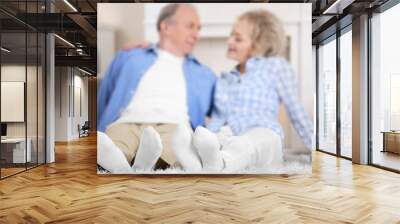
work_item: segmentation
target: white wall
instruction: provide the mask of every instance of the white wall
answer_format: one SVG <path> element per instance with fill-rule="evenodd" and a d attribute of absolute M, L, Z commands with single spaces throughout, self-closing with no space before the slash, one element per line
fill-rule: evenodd
<path fill-rule="evenodd" d="M 55 141 L 69 141 L 78 138 L 78 124 L 83 125 L 88 119 L 88 78 L 85 76 L 77 69 L 69 67 L 56 67 L 55 100 L 55 124 L 56 126 Z M 80 113 L 79 108 L 81 104 L 82 114 Z"/>
<path fill-rule="evenodd" d="M 55 108 L 55 141 L 65 141 L 68 139 L 67 135 L 68 131 L 67 119 L 68 115 L 68 87 L 70 83 L 68 73 L 68 67 L 56 67 L 55 70 Z"/>
<path fill-rule="evenodd" d="M 143 40 L 144 37 L 143 32 L 144 28 L 143 26 L 144 4 L 137 3 L 133 4 L 121 3 L 118 4 L 114 3 L 97 3 L 97 31 L 98 61 L 98 81 L 101 81 L 102 76 L 108 65 L 111 62 L 115 52 L 122 48 L 127 43 L 131 41 L 136 41 Z"/>
<path fill-rule="evenodd" d="M 44 163 L 44 158 L 45 142 L 44 136 L 45 132 L 44 101 L 44 75 L 41 67 L 33 66 L 28 65 L 28 66 L 17 64 L 3 64 L 1 67 L 1 81 L 20 82 L 24 82 L 26 86 L 26 107 L 23 104 L 20 108 L 2 107 L 1 110 L 13 113 L 18 113 L 17 109 L 23 115 L 26 111 L 26 121 L 18 122 L 7 122 L 7 137 L 16 137 L 18 138 L 27 136 L 31 143 L 31 148 L 33 161 L 36 161 L 36 157 L 38 152 L 39 163 Z M 22 89 L 20 93 L 24 95 L 24 90 Z M 2 95 L 2 98 L 7 97 L 7 95 Z M 4 89 L 2 89 L 2 94 L 4 94 Z M 13 111 L 6 111 L 8 110 L 15 110 Z"/>
<path fill-rule="evenodd" d="M 36 67 L 32 66 L 27 66 L 27 67 L 19 65 L 1 65 L 1 81 L 9 81 L 26 82 L 25 77 L 27 71 L 28 75 L 29 86 L 32 87 L 32 85 L 36 87 L 36 80 L 31 80 L 30 74 L 36 74 Z M 27 88 L 27 106 L 30 107 L 27 111 L 27 119 L 29 123 L 28 126 L 28 138 L 29 134 L 36 130 L 36 122 L 37 118 L 36 112 L 37 103 L 36 92 L 36 88 L 31 88 Z M 10 137 L 25 137 L 25 130 L 26 122 L 8 122 L 7 131 L 7 135 Z M 1 108 L 1 110 L 7 110 L 11 108 Z M 24 110 L 24 108 L 21 109 Z"/>
<path fill-rule="evenodd" d="M 86 76 L 84 77 L 80 75 L 83 73 L 80 73 L 76 74 L 77 70 L 75 70 L 74 81 L 73 86 L 74 84 L 74 96 L 72 96 L 74 99 L 74 108 L 72 109 L 76 111 L 72 114 L 72 125 L 71 135 L 75 138 L 79 137 L 78 129 L 77 128 L 78 124 L 83 125 L 85 121 L 88 121 L 88 104 L 89 106 L 88 99 L 88 77 Z"/>

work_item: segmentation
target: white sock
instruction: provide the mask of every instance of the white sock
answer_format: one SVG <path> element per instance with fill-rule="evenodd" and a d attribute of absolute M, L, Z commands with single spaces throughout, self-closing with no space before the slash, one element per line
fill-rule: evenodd
<path fill-rule="evenodd" d="M 224 166 L 224 171 L 228 173 L 235 173 L 239 171 L 242 171 L 250 166 L 255 165 L 255 158 L 256 154 L 255 151 L 256 149 L 253 143 L 249 137 L 245 135 L 239 136 L 232 136 L 226 144 L 222 147 L 221 151 L 223 155 L 224 162 L 225 168 Z"/>
<path fill-rule="evenodd" d="M 97 132 L 97 164 L 101 166 L 105 169 L 112 173 L 131 173 L 132 170 L 126 158 L 123 153 L 106 134 L 102 132 Z"/>
<path fill-rule="evenodd" d="M 202 165 L 198 154 L 192 143 L 192 131 L 187 125 L 179 124 L 174 131 L 172 138 L 172 147 L 179 162 L 183 169 L 187 171 L 202 171 Z"/>
<path fill-rule="evenodd" d="M 203 170 L 208 171 L 221 171 L 224 166 L 222 155 L 220 149 L 220 144 L 216 135 L 212 132 L 208 130 L 203 127 L 197 127 L 195 131 L 193 139 L 193 143 L 199 154 L 203 165 Z"/>
<path fill-rule="evenodd" d="M 139 170 L 148 171 L 152 169 L 156 163 L 160 156 L 162 152 L 162 146 L 161 139 L 159 134 L 153 127 L 149 126 L 149 127 L 144 128 L 143 132 L 141 136 L 139 146 L 137 152 L 135 156 L 134 163 L 132 167 L 135 170 Z"/>
<path fill-rule="evenodd" d="M 222 127 L 221 127 L 218 133 L 216 133 L 218 140 L 221 146 L 221 148 L 226 144 L 228 143 L 231 137 L 233 137 L 233 133 L 229 126 L 224 126 Z"/>

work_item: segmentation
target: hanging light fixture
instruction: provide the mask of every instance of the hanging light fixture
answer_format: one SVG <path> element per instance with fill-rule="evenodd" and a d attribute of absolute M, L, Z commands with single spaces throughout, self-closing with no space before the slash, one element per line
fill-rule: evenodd
<path fill-rule="evenodd" d="M 12 51 L 4 47 L 1 47 L 1 51 L 3 51 L 7 53 L 10 53 Z"/>
<path fill-rule="evenodd" d="M 78 12 L 78 11 L 68 0 L 64 0 L 64 3 L 68 5 L 74 12 Z"/>

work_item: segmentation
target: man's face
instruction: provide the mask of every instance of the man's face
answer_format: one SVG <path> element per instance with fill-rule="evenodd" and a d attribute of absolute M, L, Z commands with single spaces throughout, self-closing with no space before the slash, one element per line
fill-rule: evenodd
<path fill-rule="evenodd" d="M 165 24 L 165 30 L 166 37 L 172 44 L 176 49 L 178 51 L 183 55 L 191 53 L 194 47 L 197 42 L 200 28 L 200 20 L 198 15 L 196 11 L 193 7 L 187 6 L 182 6 L 177 9 L 175 14 L 172 19 L 172 21 Z"/>

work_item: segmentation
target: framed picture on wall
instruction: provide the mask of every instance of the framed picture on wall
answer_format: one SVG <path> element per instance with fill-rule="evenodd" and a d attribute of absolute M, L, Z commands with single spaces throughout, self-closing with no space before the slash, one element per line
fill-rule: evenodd
<path fill-rule="evenodd" d="M 2 81 L 1 84 L 1 122 L 24 122 L 25 106 L 24 108 L 25 96 L 25 82 L 19 82 L 15 81 L 15 82 Z"/>

